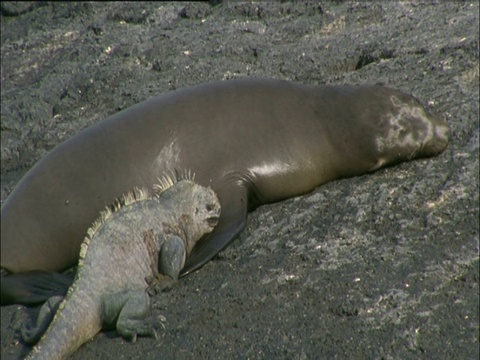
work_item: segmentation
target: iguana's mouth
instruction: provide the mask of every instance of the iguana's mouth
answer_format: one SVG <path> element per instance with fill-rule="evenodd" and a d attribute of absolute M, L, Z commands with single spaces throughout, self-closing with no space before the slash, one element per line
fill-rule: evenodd
<path fill-rule="evenodd" d="M 207 219 L 208 224 L 212 227 L 214 227 L 218 224 L 219 218 L 219 216 L 213 216 Z"/>

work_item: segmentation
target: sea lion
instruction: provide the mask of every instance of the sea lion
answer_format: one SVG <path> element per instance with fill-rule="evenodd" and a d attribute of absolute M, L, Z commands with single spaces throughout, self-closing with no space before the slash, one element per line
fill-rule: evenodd
<path fill-rule="evenodd" d="M 161 174 L 176 169 L 192 169 L 200 186 L 209 186 L 217 193 L 222 207 L 222 214 L 218 225 L 212 234 L 198 243 L 187 260 L 182 274 L 187 274 L 203 265 L 236 237 L 245 225 L 247 212 L 260 205 L 303 194 L 330 180 L 363 174 L 385 166 L 416 158 L 437 155 L 447 147 L 449 128 L 445 120 L 426 111 L 413 96 L 381 85 L 357 86 L 316 86 L 266 79 L 241 79 L 201 85 L 168 93 L 133 106 L 96 124 L 54 148 L 27 173 L 7 199 L 1 210 L 1 267 L 11 273 L 19 273 L 18 277 L 2 277 L 2 298 L 24 303 L 42 301 L 59 289 L 34 288 L 46 276 L 41 273 L 24 274 L 31 271 L 59 272 L 73 266 L 78 260 L 80 245 L 86 231 L 104 206 L 136 186 L 150 188 Z"/>

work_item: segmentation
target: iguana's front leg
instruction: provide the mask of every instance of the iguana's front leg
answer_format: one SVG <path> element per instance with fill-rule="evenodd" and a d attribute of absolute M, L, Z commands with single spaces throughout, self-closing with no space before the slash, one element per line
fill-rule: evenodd
<path fill-rule="evenodd" d="M 183 239 L 175 235 L 169 235 L 161 248 L 159 255 L 159 261 L 158 263 L 159 273 L 152 276 L 147 279 L 149 286 L 147 289 L 147 293 L 152 296 L 163 291 L 168 291 L 176 284 L 179 274 L 185 263 L 186 255 L 186 250 Z"/>

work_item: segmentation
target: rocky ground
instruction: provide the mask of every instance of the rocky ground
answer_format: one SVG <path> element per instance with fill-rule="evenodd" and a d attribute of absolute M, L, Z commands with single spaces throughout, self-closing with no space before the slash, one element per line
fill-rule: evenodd
<path fill-rule="evenodd" d="M 24 173 L 55 145 L 109 115 L 152 96 L 193 84 L 243 77 L 267 77 L 313 84 L 358 84 L 382 82 L 416 95 L 423 103 L 447 117 L 453 134 L 447 151 L 436 158 L 415 161 L 359 177 L 332 182 L 315 190 L 311 194 L 260 208 L 250 215 L 246 229 L 232 245 L 199 271 L 183 279 L 177 287 L 154 298 L 156 312 L 167 317 L 166 328 L 158 340 L 143 337 L 133 344 L 123 340 L 114 332 L 101 333 L 75 353 L 74 359 L 124 359 L 273 358 L 296 359 L 326 358 L 389 359 L 471 359 L 479 357 L 479 190 L 478 183 L 479 25 L 479 2 L 425 1 L 398 2 L 306 2 L 116 3 L 1 3 L 1 196 L 2 202 Z M 1 307 L 1 359 L 19 359 L 30 350 L 19 342 L 15 328 L 36 310 Z"/>

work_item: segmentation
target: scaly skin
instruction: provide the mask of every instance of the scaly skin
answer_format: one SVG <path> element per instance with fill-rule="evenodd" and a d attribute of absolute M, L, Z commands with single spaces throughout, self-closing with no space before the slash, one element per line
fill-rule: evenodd
<path fill-rule="evenodd" d="M 61 303 L 53 320 L 40 341 L 29 354 L 28 359 L 65 359 L 78 349 L 81 345 L 96 335 L 102 328 L 113 327 L 125 338 L 135 341 L 137 336 L 156 336 L 155 329 L 161 324 L 159 319 L 148 318 L 149 297 L 146 291 L 151 284 L 151 278 L 158 276 L 158 271 L 176 280 L 186 258 L 196 242 L 203 236 L 212 231 L 220 216 L 220 207 L 217 197 L 211 189 L 202 187 L 188 179 L 164 177 L 157 189 L 157 195 L 149 199 L 146 191 L 137 189 L 106 211 L 90 230 L 82 246 L 78 270 L 74 283 Z M 53 299 L 46 304 L 37 327 L 23 333 L 25 341 L 32 342 L 39 338 L 51 320 L 51 308 L 55 309 L 61 297 Z"/>

